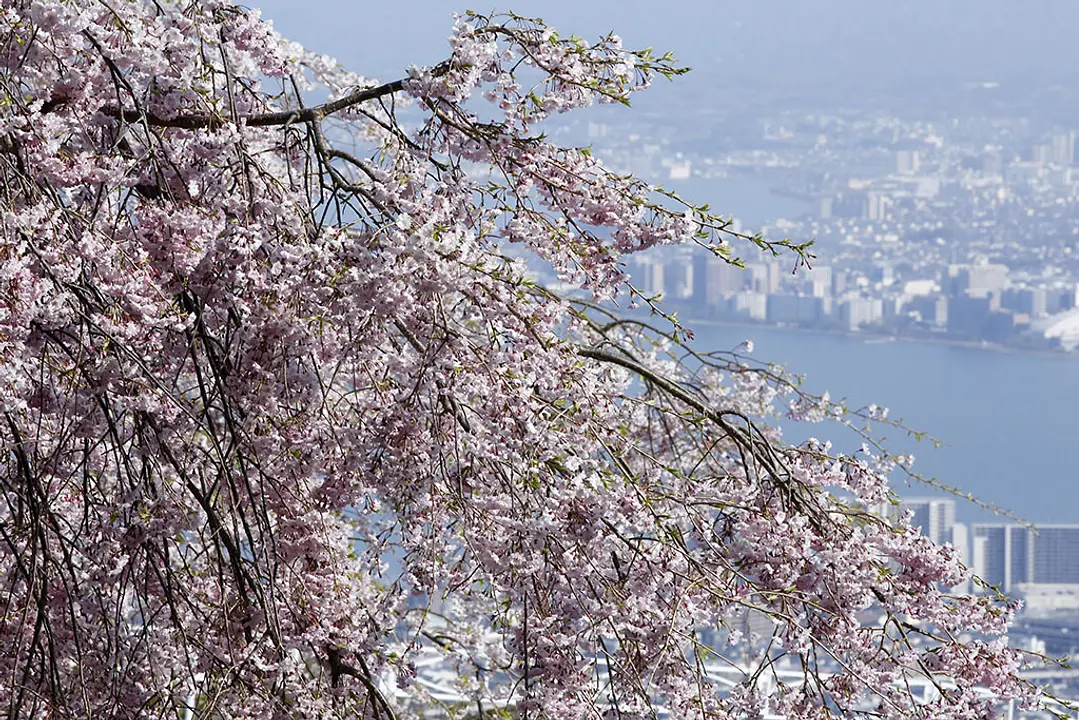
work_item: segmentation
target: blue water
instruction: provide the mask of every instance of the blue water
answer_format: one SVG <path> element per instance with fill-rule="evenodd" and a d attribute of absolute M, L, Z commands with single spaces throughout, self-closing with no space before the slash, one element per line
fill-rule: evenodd
<path fill-rule="evenodd" d="M 782 182 L 780 177 L 732 171 L 731 176 L 716 178 L 693 178 L 678 181 L 662 180 L 661 185 L 680 194 L 684 199 L 698 205 L 708 203 L 712 212 L 725 216 L 735 215 L 743 224 L 745 229 L 754 232 L 767 222 L 780 218 L 797 218 L 815 209 L 812 202 L 774 194 L 771 189 Z"/>
<path fill-rule="evenodd" d="M 1079 362 L 1075 358 L 1019 354 L 944 345 L 899 341 L 872 345 L 860 338 L 753 327 L 696 325 L 696 341 L 701 347 L 731 349 L 747 337 L 755 341 L 755 358 L 783 363 L 790 371 L 807 375 L 805 387 L 814 392 L 829 390 L 832 398 L 846 397 L 854 407 L 874 403 L 890 408 L 890 417 L 903 419 L 909 426 L 928 433 L 947 444 L 935 450 L 928 442 L 914 443 L 894 431 L 886 432 L 896 450 L 909 450 L 917 456 L 914 469 L 971 492 L 983 500 L 1009 509 L 1021 518 L 1035 522 L 1079 522 Z M 853 449 L 849 437 L 838 428 L 798 423 L 788 428 L 789 437 L 847 438 L 845 448 Z M 965 502 L 958 503 L 960 521 L 1001 521 L 990 514 Z M 900 495 L 935 495 L 919 485 L 910 489 L 900 484 Z"/>

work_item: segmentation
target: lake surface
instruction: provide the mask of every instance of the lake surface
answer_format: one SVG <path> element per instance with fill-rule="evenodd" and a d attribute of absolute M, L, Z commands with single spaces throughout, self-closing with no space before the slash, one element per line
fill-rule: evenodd
<path fill-rule="evenodd" d="M 725 216 L 733 215 L 743 223 L 744 229 L 755 232 L 765 223 L 780 218 L 797 218 L 815 209 L 815 204 L 806 200 L 775 194 L 772 189 L 783 181 L 777 174 L 761 174 L 733 171 L 726 177 L 706 178 L 696 177 L 684 180 L 660 180 L 660 185 L 679 194 L 686 200 L 695 204 L 709 204 L 712 212 Z"/>
<path fill-rule="evenodd" d="M 899 437 L 898 431 L 885 432 L 893 449 L 913 452 L 916 457 L 915 470 L 975 494 L 980 499 L 1009 509 L 1019 517 L 1034 522 L 1079 522 L 1079 359 L 1060 356 L 1023 354 L 900 340 L 879 344 L 862 338 L 757 327 L 690 324 L 696 334 L 696 344 L 705 349 L 731 349 L 747 338 L 754 339 L 756 359 L 783 363 L 789 371 L 806 375 L 805 388 L 814 392 L 829 390 L 833 399 L 846 397 L 854 408 L 874 402 L 889 408 L 889 415 L 946 443 L 941 449 Z M 812 436 L 837 440 L 837 450 L 855 450 L 849 440 L 839 447 L 838 439 L 850 436 L 834 425 L 792 423 L 787 430 L 791 439 Z M 957 519 L 967 522 L 1001 522 L 1005 521 L 964 501 L 958 501 Z M 893 476 L 901 496 L 936 495 L 922 486 L 906 488 L 898 473 Z"/>

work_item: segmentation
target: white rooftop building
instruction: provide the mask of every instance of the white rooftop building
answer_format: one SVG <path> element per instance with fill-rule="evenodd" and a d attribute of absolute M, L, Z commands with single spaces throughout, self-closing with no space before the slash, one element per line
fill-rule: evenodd
<path fill-rule="evenodd" d="M 1036 320 L 1032 323 L 1030 332 L 1068 351 L 1075 349 L 1079 344 L 1079 309 L 1074 309 Z"/>

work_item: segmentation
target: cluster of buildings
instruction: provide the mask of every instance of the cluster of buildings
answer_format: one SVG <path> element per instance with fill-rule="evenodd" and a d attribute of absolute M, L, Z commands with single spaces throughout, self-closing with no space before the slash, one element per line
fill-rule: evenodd
<path fill-rule="evenodd" d="M 1074 350 L 1079 344 L 1079 282 L 1065 281 L 1047 285 L 1033 285 L 1013 279 L 1007 265 L 979 258 L 969 263 L 948 263 L 932 276 L 901 280 L 894 268 L 883 264 L 866 272 L 822 265 L 790 271 L 791 262 L 777 260 L 749 263 L 742 269 L 700 251 L 638 257 L 630 261 L 629 270 L 639 290 L 651 296 L 662 295 L 671 306 L 686 305 L 694 316 L 820 329 L 986 342 L 1037 349 Z"/>
<path fill-rule="evenodd" d="M 949 498 L 912 498 L 901 501 L 901 508 L 912 513 L 911 524 L 936 544 L 948 543 L 957 549 L 975 573 L 989 584 L 1005 594 L 1041 591 L 1040 585 L 1055 586 L 1045 591 L 1059 591 L 1071 588 L 1075 593 L 1075 610 L 1079 611 L 1079 524 L 1044 524 L 1033 527 L 1016 523 L 979 523 L 968 525 L 956 521 L 956 502 Z"/>
<path fill-rule="evenodd" d="M 1055 657 L 1073 654 L 1079 650 L 1079 524 L 1044 524 L 1035 528 L 1013 523 L 980 523 L 968 525 L 956 521 L 956 500 L 949 498 L 911 498 L 902 500 L 901 508 L 912 513 L 911 524 L 936 544 L 949 543 L 956 548 L 974 573 L 986 584 L 957 588 L 956 592 L 971 593 L 999 592 L 1023 601 L 1023 610 L 1012 634 L 1013 641 Z"/>
<path fill-rule="evenodd" d="M 675 188 L 687 199 L 758 216 L 749 229 L 771 239 L 814 240 L 812 268 L 795 269 L 794 257 L 745 257 L 745 270 L 706 255 L 674 247 L 633 258 L 629 270 L 638 289 L 700 317 L 896 336 L 941 338 L 1040 349 L 1074 350 L 1079 344 L 1079 173 L 1076 131 L 1058 128 L 1040 129 L 1021 118 L 962 120 L 940 125 L 871 114 L 795 115 L 787 111 L 727 138 L 690 141 L 668 128 L 624 128 L 590 123 L 586 138 L 614 169 L 632 171 Z M 765 187 L 764 195 L 743 192 L 750 186 Z"/>

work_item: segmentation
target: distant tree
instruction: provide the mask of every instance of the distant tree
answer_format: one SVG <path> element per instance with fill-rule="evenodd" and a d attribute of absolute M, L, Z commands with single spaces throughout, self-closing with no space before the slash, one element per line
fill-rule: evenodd
<path fill-rule="evenodd" d="M 852 455 L 834 454 L 826 443 L 785 444 L 773 423 L 778 415 L 856 423 L 881 418 L 806 395 L 781 371 L 736 353 L 694 351 L 685 330 L 629 285 L 622 257 L 658 245 L 694 242 L 733 262 L 732 242 L 804 252 L 802 247 L 733 235 L 723 218 L 605 167 L 585 149 L 553 145 L 540 131 L 547 116 L 602 102 L 624 103 L 654 78 L 682 73 L 670 57 L 624 49 L 615 35 L 590 43 L 517 15 L 466 15 L 455 24 L 448 60 L 389 83 L 372 82 L 280 38 L 256 13 L 216 0 L 10 0 L 0 10 L 0 171 L 3 199 L 0 238 L 0 706 L 7 717 L 408 717 L 423 711 L 539 718 L 748 717 L 989 717 L 993 706 L 975 687 L 1036 703 L 1039 695 L 1017 676 L 1022 657 L 1002 640 L 1011 610 L 994 600 L 946 594 L 967 575 L 951 549 L 935 547 L 908 526 L 867 510 L 890 498 L 885 476 L 895 460 L 871 443 Z M 526 247 L 585 293 L 567 298 L 538 286 L 507 245 Z M 428 661 L 451 669 L 462 704 L 446 704 L 415 678 Z M 729 689 L 710 683 L 708 666 L 744 667 L 745 679 Z M 652 304 L 651 322 L 614 314 L 611 301 Z M 920 706 L 905 681 L 928 677 L 939 691 Z M 797 681 L 776 682 L 783 661 L 801 672 Z M 739 637 L 746 625 L 767 628 L 764 638 Z"/>

